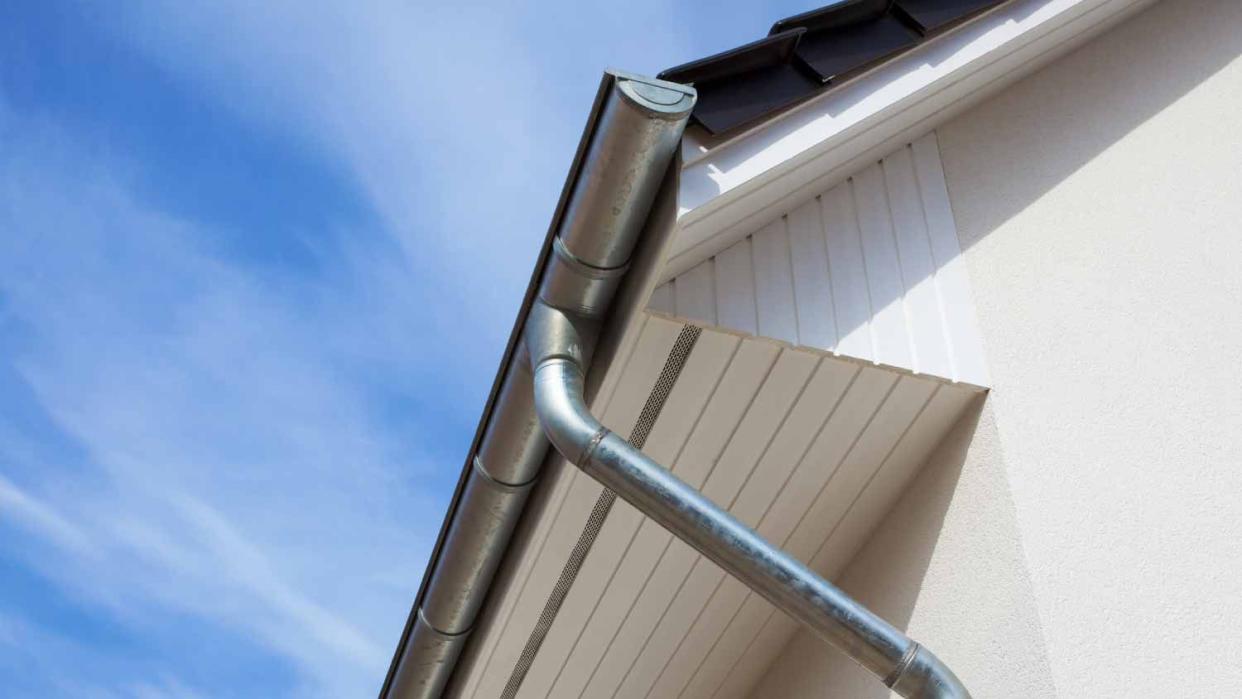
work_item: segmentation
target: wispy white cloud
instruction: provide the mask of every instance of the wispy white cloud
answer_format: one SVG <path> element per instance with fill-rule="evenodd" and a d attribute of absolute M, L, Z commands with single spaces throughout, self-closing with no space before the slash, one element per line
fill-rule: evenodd
<path fill-rule="evenodd" d="M 212 101 L 248 118 L 276 137 L 308 145 L 341 164 L 362 188 L 405 253 L 405 276 L 422 292 L 437 290 L 453 302 L 421 310 L 432 326 L 474 326 L 493 346 L 507 329 L 501 318 L 511 316 L 533 259 L 567 158 L 547 158 L 547 150 L 567 151 L 581 115 L 541 103 L 546 87 L 514 22 L 522 16 L 518 5 L 435 4 L 383 1 L 309 7 L 301 2 L 244 3 L 231 1 L 190 7 L 182 3 L 153 2 L 129 8 L 116 23 L 123 38 L 142 48 L 155 61 L 211 95 Z"/>
<path fill-rule="evenodd" d="M 0 669 L 4 673 L 0 678 L 0 688 L 4 688 L 6 697 L 31 697 L 64 696 L 79 699 L 133 699 L 137 697 L 160 697 L 166 699 L 198 699 L 209 695 L 168 672 L 158 671 L 132 682 L 124 682 L 113 685 L 97 681 L 99 674 L 113 674 L 116 667 L 126 664 L 127 659 L 113 649 L 96 647 L 80 640 L 47 630 L 16 612 L 0 610 Z M 83 674 L 94 676 L 84 680 Z"/>
<path fill-rule="evenodd" d="M 123 9 L 114 22 L 117 33 L 171 72 L 210 94 L 213 101 L 262 126 L 274 136 L 308 144 L 341 164 L 362 188 L 405 253 L 404 281 L 422 294 L 434 293 L 452 301 L 419 311 L 427 326 L 451 333 L 469 327 L 481 345 L 501 345 L 543 235 L 602 69 L 620 61 L 626 69 L 653 71 L 692 55 L 692 43 L 710 38 L 692 30 L 712 14 L 664 0 L 641 0 L 627 3 L 413 2 L 386 0 L 310 6 L 291 0 L 255 4 L 234 0 L 195 6 L 157 0 Z"/>
<path fill-rule="evenodd" d="M 134 699 L 206 699 L 209 695 L 191 687 L 175 677 L 164 677 L 156 680 L 139 682 L 129 687 L 127 693 Z"/>
<path fill-rule="evenodd" d="M 368 693 L 380 680 L 407 607 L 440 516 L 445 466 L 419 445 L 435 441 L 437 417 L 401 425 L 374 408 L 365 366 L 346 344 L 325 339 L 340 334 L 373 336 L 369 314 L 345 314 L 342 307 L 362 300 L 339 298 L 366 286 L 330 279 L 335 304 L 306 303 L 328 293 L 321 279 L 281 280 L 274 286 L 257 271 L 239 267 L 202 249 L 211 232 L 161 214 L 133 199 L 123 179 L 126 163 L 95 159 L 52 126 L 13 120 L 6 122 L 23 130 L 22 146 L 9 150 L 0 177 L 0 290 L 4 330 L 24 339 L 9 363 L 28 384 L 41 409 L 86 458 L 76 466 L 39 460 L 39 451 L 9 428 L 0 434 L 0 527 L 35 535 L 21 555 L 80 602 L 109 609 L 119 618 L 149 622 L 168 609 L 243 635 L 295 663 L 306 684 L 302 693 L 329 697 Z M 420 357 L 398 348 L 383 352 L 389 369 L 415 366 Z"/>
<path fill-rule="evenodd" d="M 27 528 L 33 533 L 49 540 L 56 545 L 79 555 L 90 555 L 89 539 L 80 528 L 50 507 L 43 503 L 34 499 L 0 475 L 0 521 Z"/>
<path fill-rule="evenodd" d="M 318 232 L 319 255 L 332 260 L 316 275 L 287 275 L 235 263 L 211 250 L 212 230 L 165 213 L 137 195 L 129 176 L 144 165 L 95 146 L 62 125 L 0 109 L 6 151 L 0 166 L 0 324 L 21 342 L 7 361 L 59 432 L 83 454 L 80 464 L 57 463 L 11 425 L 0 425 L 0 527 L 32 536 L 9 545 L 74 599 L 133 625 L 158 624 L 171 611 L 243 636 L 292 662 L 302 680 L 298 695 L 347 696 L 372 692 L 382 676 L 424 563 L 463 444 L 445 444 L 441 435 L 476 408 L 504 334 L 540 234 L 539 207 L 512 207 L 512 202 L 556 190 L 532 124 L 554 134 L 557 124 L 532 117 L 527 90 L 538 83 L 516 55 L 449 67 L 444 46 L 420 46 L 415 38 L 453 31 L 446 21 L 393 5 L 335 14 L 298 5 L 241 5 L 210 8 L 150 6 L 123 19 L 122 39 L 144 45 L 152 59 L 295 148 L 310 143 L 351 171 L 381 217 L 382 230 Z M 382 404 L 393 390 L 426 412 L 396 424 Z M 488 91 L 467 65 L 482 70 L 504 63 L 511 91 Z M 173 675 L 164 683 L 131 685 L 121 694 L 190 695 Z M 472 168 L 507 187 L 501 196 L 482 199 L 467 181 Z M 472 35 L 504 32 L 503 19 L 475 12 Z M 505 118 L 479 121 L 484 99 L 505 101 Z M 459 128 L 467 115 L 486 128 L 486 139 Z M 461 399 L 435 410 L 445 393 Z M 506 158 L 488 157 L 502 142 Z"/>

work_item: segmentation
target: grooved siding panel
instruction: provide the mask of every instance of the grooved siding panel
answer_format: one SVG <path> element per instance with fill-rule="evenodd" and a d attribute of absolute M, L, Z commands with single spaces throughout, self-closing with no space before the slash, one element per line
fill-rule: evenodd
<path fill-rule="evenodd" d="M 751 241 L 745 239 L 719 255 L 715 259 L 716 304 L 718 309 L 717 324 L 729 328 L 752 334 L 758 334 L 758 315 L 756 307 L 755 279 Z"/>
<path fill-rule="evenodd" d="M 978 386 L 988 383 L 969 285 L 964 268 L 934 132 L 919 139 L 769 223 L 735 245 L 657 288 L 650 307 L 681 317 Z"/>
<path fill-rule="evenodd" d="M 485 648 L 465 684 L 470 692 L 464 696 L 499 697 L 508 679 L 508 671 L 516 664 L 530 630 L 534 627 L 548 593 L 554 586 L 602 489 L 599 484 L 571 467 L 562 466 L 545 475 L 556 479 L 550 485 L 556 491 L 546 512 L 551 514 L 536 527 L 529 549 L 533 553 L 528 571 L 506 590 L 506 610 L 482 642 Z M 625 434 L 634 425 L 683 324 L 652 316 L 645 322 L 642 333 L 624 366 L 624 381 L 618 381 L 616 390 L 599 412 L 606 427 Z M 484 671 L 496 667 L 506 668 L 502 673 Z M 577 522 L 577 527 L 563 527 L 562 522 Z"/>
<path fill-rule="evenodd" d="M 837 575 L 900 496 L 904 487 L 914 476 L 924 457 L 931 452 L 975 397 L 970 393 L 941 387 L 933 393 L 896 446 L 874 473 L 811 559 L 811 567 L 830 578 Z M 769 666 L 799 627 L 760 597 L 737 585 L 744 601 L 731 611 L 733 616 L 716 647 L 695 671 L 683 697 L 745 697 L 758 676 Z"/>
<path fill-rule="evenodd" d="M 709 326 L 702 332 L 651 431 L 643 450 L 770 540 L 826 572 L 863 542 L 924 458 L 978 389 Z M 517 692 L 517 697 L 705 697 L 743 691 L 759 678 L 790 631 L 769 605 L 631 506 L 616 501 Z M 478 630 L 478 648 L 459 685 L 461 697 L 493 697 L 505 686 L 552 587 L 587 520 L 601 487 L 577 469 L 566 466 L 553 473 L 553 502 L 541 512 L 493 621 Z M 604 409 L 607 425 L 623 434 L 631 428 L 683 323 L 650 315 Z M 785 286 L 771 285 L 772 293 L 795 293 L 789 276 Z M 719 302 L 719 283 L 710 297 L 694 292 L 690 298 Z M 768 259 L 779 280 L 780 254 Z M 794 268 L 787 252 L 783 270 Z"/>
<path fill-rule="evenodd" d="M 697 320 L 710 324 L 717 324 L 715 285 L 715 259 L 705 262 L 684 274 L 681 283 L 673 286 L 674 307 L 676 315 Z"/>
<path fill-rule="evenodd" d="M 519 692 L 518 697 L 544 697 L 563 666 L 567 657 L 581 637 L 581 621 L 598 613 L 607 614 L 615 611 L 605 606 L 605 589 L 620 584 L 623 589 L 631 585 L 640 565 L 619 567 L 621 560 L 632 548 L 635 533 L 644 516 L 626 501 L 618 499 L 609 514 Z M 689 435 L 729 362 L 739 350 L 739 339 L 721 334 L 712 334 L 704 339 L 701 335 L 692 352 L 695 360 L 687 362 L 643 448 L 644 453 L 661 463 L 674 463 Z M 771 363 L 775 348 L 756 348 L 754 361 L 764 367 Z"/>

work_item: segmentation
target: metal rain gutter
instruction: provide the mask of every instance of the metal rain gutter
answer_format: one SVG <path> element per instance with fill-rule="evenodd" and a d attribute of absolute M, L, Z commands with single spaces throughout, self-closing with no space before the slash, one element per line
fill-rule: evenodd
<path fill-rule="evenodd" d="M 644 294 L 626 293 L 616 309 L 609 306 L 634 257 L 644 257 L 634 275 L 654 284 L 650 251 L 634 252 L 658 188 L 674 158 L 696 97 L 691 87 L 614 72 L 606 75 L 539 267 L 536 298 L 528 298 L 518 322 L 522 335 L 511 339 L 503 382 L 492 398 L 470 463 L 381 695 L 382 699 L 438 698 L 446 687 L 551 444 L 563 456 L 859 663 L 903 697 L 968 699 L 970 695 L 948 667 L 931 653 L 751 530 L 602 425 L 588 411 L 584 381 L 607 317 L 629 315 L 645 301 Z"/>
<path fill-rule="evenodd" d="M 494 387 L 462 480 L 380 695 L 382 699 L 432 698 L 441 696 L 464 648 L 549 449 L 535 410 L 532 372 L 520 336 L 531 306 L 562 308 L 580 323 L 580 357 L 586 362 L 604 326 L 611 302 L 625 276 L 652 203 L 677 152 L 695 100 L 694 89 L 677 84 L 609 70 L 604 77 L 539 262 L 502 365 L 503 379 Z M 641 309 L 642 299 L 627 303 Z"/>

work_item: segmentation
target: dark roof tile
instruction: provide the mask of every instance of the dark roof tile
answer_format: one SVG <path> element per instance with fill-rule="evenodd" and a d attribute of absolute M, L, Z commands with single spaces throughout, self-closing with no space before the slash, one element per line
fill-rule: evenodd
<path fill-rule="evenodd" d="M 896 14 L 904 14 L 909 20 L 920 28 L 924 35 L 933 35 L 947 30 L 985 10 L 999 4 L 996 0 L 894 0 L 893 9 Z"/>
<path fill-rule="evenodd" d="M 913 47 L 920 41 L 921 36 L 890 15 L 883 15 L 873 20 L 852 26 L 809 32 L 796 49 L 796 55 L 817 73 L 822 83 L 843 81 L 890 57 Z"/>
<path fill-rule="evenodd" d="M 847 0 L 775 22 L 767 38 L 661 72 L 663 79 L 695 85 L 700 96 L 692 118 L 714 135 L 746 125 L 839 85 L 878 64 L 914 47 L 928 36 L 946 31 L 1005 0 Z"/>
<path fill-rule="evenodd" d="M 716 133 L 753 120 L 771 111 L 799 101 L 819 87 L 818 77 L 793 60 L 794 51 L 805 30 L 799 28 L 779 33 L 724 53 L 664 71 L 658 76 L 662 79 L 684 83 L 693 83 L 700 94 L 693 118 L 710 131 Z"/>

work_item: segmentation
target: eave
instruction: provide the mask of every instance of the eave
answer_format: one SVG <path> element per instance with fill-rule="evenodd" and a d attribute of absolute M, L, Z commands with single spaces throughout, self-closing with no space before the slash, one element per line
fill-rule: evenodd
<path fill-rule="evenodd" d="M 791 209 L 879 157 L 1085 41 L 1153 0 L 1012 0 L 948 34 L 932 39 L 839 87 L 720 141 L 699 130 L 688 131 L 683 143 L 683 167 L 679 201 L 679 230 L 663 273 L 666 280 L 684 272 L 762 226 L 779 211 Z"/>
<path fill-rule="evenodd" d="M 684 142 L 680 185 L 670 176 L 663 195 L 667 213 L 652 216 L 670 230 L 675 209 L 677 234 L 664 261 L 652 260 L 644 266 L 654 275 L 667 280 L 712 257 L 792 208 L 811 199 L 896 146 L 925 133 L 941 121 L 1111 25 L 1150 0 L 1013 0 L 956 31 L 935 38 L 831 90 L 723 140 L 688 134 Z M 559 527 L 574 535 L 574 523 L 556 524 L 562 506 L 589 507 L 595 498 L 572 492 L 575 483 L 589 483 L 555 457 L 501 569 L 497 583 L 453 691 L 469 694 L 478 689 L 511 613 L 528 611 L 520 592 L 536 566 L 555 574 L 560 566 L 537 563 L 547 537 Z M 660 323 L 638 312 L 616 324 L 611 333 L 618 340 L 597 358 L 591 375 L 602 378 L 599 395 L 607 396 L 635 382 L 627 378 L 641 332 Z M 921 415 L 931 396 L 955 396 L 952 410 L 942 414 L 945 424 L 928 434 L 929 445 L 978 388 L 941 383 L 934 377 L 913 376 L 900 367 L 872 367 L 872 371 L 892 372 L 894 385 L 918 386 L 929 391 L 914 408 Z M 895 496 L 924 449 L 914 453 L 882 503 Z M 808 348 L 787 347 L 772 351 L 795 357 Z M 851 359 L 814 355 L 822 365 Z M 818 560 L 816 567 L 829 576 L 834 564 Z M 661 355 L 657 352 L 643 359 L 649 371 Z M 854 526 L 854 537 L 864 537 L 870 525 Z M 845 552 L 857 544 L 852 540 L 836 545 Z M 735 640 L 755 631 L 749 627 L 733 634 Z M 614 428 L 624 430 L 632 426 L 619 419 Z M 606 410 L 607 399 L 591 407 Z M 869 517 L 885 510 L 881 502 Z M 811 542 L 828 547 L 827 538 Z M 903 401 L 894 410 L 911 408 Z M 628 306 L 640 310 L 641 300 Z"/>

